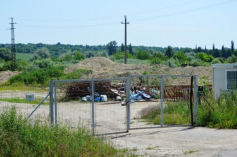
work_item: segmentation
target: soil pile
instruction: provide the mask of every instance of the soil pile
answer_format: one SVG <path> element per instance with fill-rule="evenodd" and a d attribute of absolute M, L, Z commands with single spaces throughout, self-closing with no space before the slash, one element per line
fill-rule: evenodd
<path fill-rule="evenodd" d="M 164 65 L 142 64 L 130 64 L 116 63 L 107 58 L 103 57 L 92 57 L 94 58 L 89 58 L 82 61 L 81 62 L 70 67 L 65 70 L 66 73 L 69 73 L 77 69 L 87 69 L 91 71 L 92 72 L 83 77 L 86 78 L 107 78 L 124 77 L 128 76 L 130 74 L 155 74 L 174 75 L 197 75 L 199 80 L 199 84 L 206 83 L 211 84 L 212 82 L 212 68 L 210 67 L 202 66 L 194 67 L 188 66 L 184 67 L 170 68 L 168 66 Z"/>
<path fill-rule="evenodd" d="M 3 71 L 1 72 L 0 73 L 0 84 L 1 84 L 5 82 L 13 76 L 17 75 L 18 74 L 20 73 L 16 71 L 12 72 L 13 71 Z"/>

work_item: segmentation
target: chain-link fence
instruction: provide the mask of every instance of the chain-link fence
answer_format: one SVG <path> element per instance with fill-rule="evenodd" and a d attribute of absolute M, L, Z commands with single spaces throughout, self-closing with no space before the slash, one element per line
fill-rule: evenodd
<path fill-rule="evenodd" d="M 69 124 L 73 127 L 79 125 L 91 129 L 92 134 L 102 134 L 115 133 L 127 131 L 126 124 L 126 107 L 122 106 L 121 102 L 126 99 L 126 92 L 127 78 L 117 78 L 113 79 L 98 79 L 76 80 L 62 80 L 54 81 L 54 89 L 52 89 L 53 93 L 54 100 L 52 104 L 51 113 L 53 116 L 51 120 L 58 124 L 61 123 L 65 123 Z"/>
<path fill-rule="evenodd" d="M 169 125 L 173 118 L 174 120 L 179 113 L 172 112 L 172 114 L 169 113 L 171 109 L 177 106 L 173 105 L 180 103 L 185 107 L 177 110 L 183 112 L 188 112 L 185 118 L 187 120 L 179 123 L 175 122 L 174 125 L 195 125 L 196 121 L 196 107 L 197 103 L 196 92 L 196 76 L 184 75 L 131 75 L 130 78 L 131 95 L 130 96 L 130 119 L 129 123 L 130 125 L 130 129 L 160 127 L 168 124 L 165 122 L 169 121 Z M 148 119 L 152 117 L 153 121 L 144 121 L 144 118 Z M 172 102 L 178 102 L 176 103 L 170 103 Z M 192 107 L 194 103 L 194 108 Z"/>

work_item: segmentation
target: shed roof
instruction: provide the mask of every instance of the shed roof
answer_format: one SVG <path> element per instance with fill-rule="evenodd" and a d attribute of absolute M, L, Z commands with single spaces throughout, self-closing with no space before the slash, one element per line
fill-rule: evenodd
<path fill-rule="evenodd" d="M 236 68 L 237 70 L 237 63 L 231 63 L 227 64 L 212 64 L 212 68 Z"/>

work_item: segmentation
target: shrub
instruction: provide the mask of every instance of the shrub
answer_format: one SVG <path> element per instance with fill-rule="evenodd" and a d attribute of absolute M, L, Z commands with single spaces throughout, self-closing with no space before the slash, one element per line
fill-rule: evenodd
<path fill-rule="evenodd" d="M 173 58 L 178 60 L 180 64 L 181 63 L 184 63 L 188 61 L 188 59 L 186 55 L 185 56 L 184 52 L 176 52 L 175 54 L 174 52 Z"/>
<path fill-rule="evenodd" d="M 204 53 L 198 53 L 198 55 L 197 53 L 195 57 L 200 59 L 205 62 L 213 62 L 211 61 L 215 58 L 211 55 L 208 55 Z"/>
<path fill-rule="evenodd" d="M 28 60 L 31 61 L 42 59 L 45 59 L 50 58 L 50 54 L 48 49 L 44 47 L 42 48 L 40 48 L 35 51 L 33 56 Z"/>
<path fill-rule="evenodd" d="M 52 68 L 39 69 L 33 70 L 35 71 L 26 72 L 26 71 L 18 75 L 12 77 L 9 81 L 10 84 L 19 83 L 23 83 L 27 85 L 32 84 L 46 85 L 46 82 L 48 86 L 48 81 L 51 79 L 58 79 L 62 76 L 64 75 L 63 69 L 65 68 L 61 67 L 50 67 Z"/>
<path fill-rule="evenodd" d="M 151 60 L 152 65 L 153 64 L 160 64 L 164 61 L 157 57 L 153 58 Z"/>
<path fill-rule="evenodd" d="M 146 60 L 146 59 L 150 59 L 151 56 L 150 55 L 148 51 L 140 50 L 139 50 L 136 55 L 137 59 Z"/>
<path fill-rule="evenodd" d="M 217 58 L 216 58 L 210 63 L 215 64 L 221 64 L 222 62 Z"/>
<path fill-rule="evenodd" d="M 161 63 L 168 66 L 171 68 L 176 68 L 176 67 L 180 65 L 178 64 L 180 64 L 178 60 L 176 59 L 171 58 L 171 59 L 168 60 L 168 61 Z"/>

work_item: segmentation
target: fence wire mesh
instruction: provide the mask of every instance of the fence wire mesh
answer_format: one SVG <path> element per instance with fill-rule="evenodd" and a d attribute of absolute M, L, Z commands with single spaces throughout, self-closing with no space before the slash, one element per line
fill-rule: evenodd
<path fill-rule="evenodd" d="M 122 100 L 125 99 L 126 95 L 125 87 L 127 78 L 123 79 L 107 79 L 85 80 L 69 81 L 57 82 L 56 80 L 54 87 L 56 92 L 54 93 L 55 99 L 56 110 L 55 119 L 58 123 L 66 123 L 70 125 L 75 127 L 79 125 L 90 129 L 92 133 L 97 134 L 102 134 L 111 133 L 122 132 L 126 131 L 126 108 L 121 105 Z"/>
<path fill-rule="evenodd" d="M 131 110 L 130 115 L 131 119 L 130 120 L 130 128 L 159 127 L 164 124 L 164 125 L 173 124 L 177 124 L 182 125 L 191 124 L 191 111 L 190 107 L 191 83 L 191 76 L 167 75 L 162 76 L 162 75 L 139 75 L 137 76 L 131 76 L 131 92 L 130 101 L 132 102 L 130 106 Z M 183 112 L 187 113 L 184 116 L 187 121 L 181 121 L 178 123 L 172 123 L 172 118 L 177 120 L 178 112 Z M 175 108 L 181 108 L 178 110 L 171 110 Z M 163 114 L 162 110 L 163 108 Z M 177 111 L 177 113 L 174 112 Z"/>

